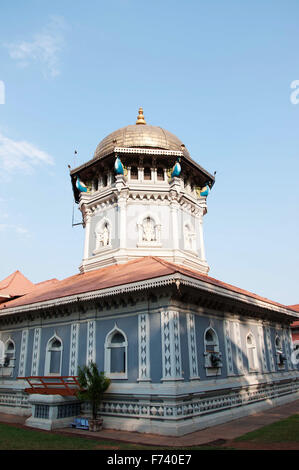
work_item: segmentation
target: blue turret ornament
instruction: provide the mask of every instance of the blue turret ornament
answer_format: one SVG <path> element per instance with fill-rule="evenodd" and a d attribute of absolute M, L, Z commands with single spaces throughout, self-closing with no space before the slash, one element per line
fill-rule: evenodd
<path fill-rule="evenodd" d="M 117 155 L 116 158 L 114 167 L 116 175 L 124 175 L 124 169 L 121 161 L 119 157 Z"/>
<path fill-rule="evenodd" d="M 180 161 L 181 161 L 180 157 L 179 157 L 173 168 L 173 170 L 171 174 L 172 179 L 174 177 L 179 177 L 181 173 L 181 168 Z"/>
<path fill-rule="evenodd" d="M 79 177 L 77 175 L 76 186 L 78 190 L 78 191 L 83 192 L 87 192 L 87 188 L 85 184 L 84 183 L 80 181 Z"/>
<path fill-rule="evenodd" d="M 209 184 L 208 186 L 208 182 L 204 187 L 201 188 L 200 192 L 200 196 L 204 197 L 208 196 L 210 189 Z"/>

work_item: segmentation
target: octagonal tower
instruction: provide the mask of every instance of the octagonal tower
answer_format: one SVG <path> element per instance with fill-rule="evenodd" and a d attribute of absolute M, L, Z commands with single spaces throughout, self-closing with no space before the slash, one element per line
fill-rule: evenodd
<path fill-rule="evenodd" d="M 214 177 L 193 160 L 184 144 L 173 134 L 159 127 L 146 124 L 141 107 L 135 124 L 127 126 L 113 132 L 103 139 L 97 147 L 93 158 L 86 163 L 70 171 L 75 200 L 78 204 L 82 213 L 85 230 L 84 253 L 80 271 L 84 272 L 146 256 L 154 256 L 188 266 L 206 274 L 209 270 L 205 255 L 202 222 L 207 209 L 206 198 L 214 183 Z"/>

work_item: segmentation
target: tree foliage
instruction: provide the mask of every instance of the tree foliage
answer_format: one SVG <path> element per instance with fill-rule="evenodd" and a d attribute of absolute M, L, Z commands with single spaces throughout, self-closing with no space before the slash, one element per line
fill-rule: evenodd
<path fill-rule="evenodd" d="M 92 409 L 92 413 L 93 419 L 97 419 L 97 411 L 102 399 L 104 393 L 108 388 L 110 384 L 111 380 L 104 375 L 104 372 L 99 372 L 96 363 L 90 362 L 89 364 L 82 367 L 78 367 L 78 381 L 81 388 L 77 395 L 78 399 L 83 401 L 90 402 Z"/>

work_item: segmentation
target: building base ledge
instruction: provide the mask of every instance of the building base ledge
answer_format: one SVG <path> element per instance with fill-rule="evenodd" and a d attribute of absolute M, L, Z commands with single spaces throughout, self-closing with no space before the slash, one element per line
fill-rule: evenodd
<path fill-rule="evenodd" d="M 122 418 L 110 416 L 103 416 L 103 428 L 129 431 L 162 435 L 167 436 L 182 436 L 203 429 L 235 420 L 242 417 L 251 415 L 259 412 L 265 410 L 291 402 L 299 399 L 299 391 L 294 393 L 272 399 L 268 399 L 229 409 L 206 414 L 187 419 L 168 421 L 150 419 Z"/>

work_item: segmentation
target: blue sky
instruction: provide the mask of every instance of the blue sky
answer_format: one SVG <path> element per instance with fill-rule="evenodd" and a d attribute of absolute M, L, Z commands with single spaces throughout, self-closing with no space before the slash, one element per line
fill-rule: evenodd
<path fill-rule="evenodd" d="M 78 149 L 78 164 L 90 159 L 99 141 L 116 128 L 135 123 L 138 106 L 143 106 L 147 122 L 170 130 L 184 142 L 194 159 L 210 172 L 217 170 L 216 183 L 208 199 L 208 212 L 204 221 L 206 252 L 212 276 L 286 304 L 299 303 L 298 281 L 299 123 L 299 106 L 290 101 L 292 81 L 299 79 L 298 38 L 299 1 L 254 0 L 250 2 L 230 1 L 126 1 L 64 0 L 47 2 L 15 0 L 1 4 L 0 57 L 0 79 L 5 85 L 5 104 L 0 104 L 0 280 L 18 268 L 35 283 L 53 277 L 61 279 L 77 272 L 83 253 L 83 230 L 81 226 L 72 228 L 72 194 L 67 164 L 73 164 L 73 150 Z"/>

